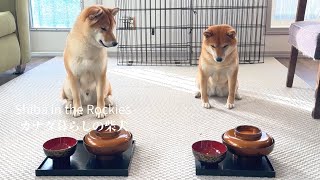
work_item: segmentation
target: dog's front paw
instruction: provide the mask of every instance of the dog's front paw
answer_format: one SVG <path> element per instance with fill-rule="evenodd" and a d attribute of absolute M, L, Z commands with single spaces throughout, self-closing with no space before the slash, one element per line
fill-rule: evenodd
<path fill-rule="evenodd" d="M 101 108 L 97 107 L 95 111 L 96 118 L 101 119 L 105 118 L 106 116 L 105 111 L 104 113 L 104 108 Z"/>
<path fill-rule="evenodd" d="M 234 104 L 227 102 L 225 106 L 227 107 L 225 108 L 231 109 L 235 107 L 235 104 Z"/>
<path fill-rule="evenodd" d="M 74 109 L 73 110 L 73 117 L 79 117 L 83 115 L 83 109 L 81 108 L 76 108 Z"/>
<path fill-rule="evenodd" d="M 242 98 L 242 96 L 238 93 L 236 93 L 235 98 L 237 100 L 241 100 Z"/>
<path fill-rule="evenodd" d="M 104 112 L 97 112 L 96 114 L 96 118 L 101 119 L 105 118 L 106 116 Z"/>
<path fill-rule="evenodd" d="M 65 109 L 67 110 L 71 110 L 72 108 L 73 103 L 72 100 L 67 100 L 66 104 L 65 105 Z"/>
<path fill-rule="evenodd" d="M 207 108 L 205 109 L 210 109 L 211 107 L 210 103 L 208 102 L 202 102 L 202 107 Z"/>
<path fill-rule="evenodd" d="M 110 94 L 109 96 L 105 98 L 105 106 L 109 107 L 113 107 L 114 106 L 114 102 L 112 97 Z"/>
<path fill-rule="evenodd" d="M 199 91 L 195 93 L 194 96 L 196 98 L 200 98 L 201 97 L 201 93 Z"/>

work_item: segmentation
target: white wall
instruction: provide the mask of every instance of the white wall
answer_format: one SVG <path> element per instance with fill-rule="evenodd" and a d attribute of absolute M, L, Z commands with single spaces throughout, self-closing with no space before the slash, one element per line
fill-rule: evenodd
<path fill-rule="evenodd" d="M 266 51 L 266 55 L 268 55 L 270 54 L 274 56 L 285 56 L 289 55 L 291 47 L 290 46 L 288 43 L 288 35 L 267 35 L 266 38 L 266 45 L 265 49 Z"/>
<path fill-rule="evenodd" d="M 57 55 L 62 54 L 64 48 L 65 42 L 68 32 L 59 32 L 37 31 L 31 31 L 31 50 L 34 55 L 51 55 L 49 54 Z M 265 49 L 266 51 L 266 55 L 270 55 L 277 54 L 279 55 L 288 54 L 290 50 L 290 47 L 287 42 L 288 40 L 288 35 L 267 35 L 266 38 L 266 45 Z M 102 0 L 103 5 L 111 7 L 114 7 L 114 0 Z M 91 5 L 95 3 L 95 0 L 85 0 L 85 7 Z M 110 51 L 116 51 L 116 48 L 111 48 L 107 50 Z"/>
<path fill-rule="evenodd" d="M 63 51 L 65 42 L 68 32 L 54 32 L 44 31 L 31 31 L 31 35 L 30 33 L 31 39 L 31 50 L 34 54 L 35 53 L 60 53 Z"/>

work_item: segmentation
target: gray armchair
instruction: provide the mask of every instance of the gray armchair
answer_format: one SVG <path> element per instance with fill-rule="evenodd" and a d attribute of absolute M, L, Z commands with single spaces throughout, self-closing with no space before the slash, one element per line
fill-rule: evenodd
<path fill-rule="evenodd" d="M 304 21 L 305 12 L 307 3 L 307 0 L 299 0 L 298 5 L 296 17 L 296 22 L 292 24 L 289 29 L 289 42 L 292 46 L 291 51 L 291 55 L 287 78 L 287 87 L 292 87 L 295 71 L 298 53 L 300 50 L 303 54 L 316 60 L 320 60 L 320 22 Z M 320 90 L 319 92 L 320 86 L 320 65 L 319 63 L 318 71 L 317 84 L 315 96 L 315 104 L 314 108 L 312 112 L 312 117 L 316 119 L 320 119 Z"/>
<path fill-rule="evenodd" d="M 31 56 L 30 47 L 30 42 L 29 19 L 29 0 L 0 0 L 0 54 L 0 72 L 16 67 L 16 73 L 23 73 L 25 68 L 26 63 L 30 61 Z"/>

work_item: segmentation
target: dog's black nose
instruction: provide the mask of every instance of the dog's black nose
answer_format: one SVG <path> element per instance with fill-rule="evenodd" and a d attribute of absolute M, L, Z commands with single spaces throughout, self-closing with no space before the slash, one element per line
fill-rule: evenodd
<path fill-rule="evenodd" d="M 117 46 L 118 44 L 118 43 L 114 41 L 113 43 L 112 41 L 112 46 Z"/>
<path fill-rule="evenodd" d="M 217 62 L 221 62 L 223 59 L 221 57 L 217 57 L 216 60 Z"/>

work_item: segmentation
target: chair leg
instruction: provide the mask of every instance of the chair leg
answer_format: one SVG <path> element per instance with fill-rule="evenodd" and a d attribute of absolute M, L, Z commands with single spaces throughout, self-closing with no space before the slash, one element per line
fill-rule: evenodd
<path fill-rule="evenodd" d="M 286 86 L 288 87 L 292 87 L 294 77 L 296 66 L 298 54 L 298 50 L 293 46 L 292 45 L 291 52 L 290 61 L 288 69 L 287 78 Z"/>
<path fill-rule="evenodd" d="M 315 93 L 315 106 L 312 112 L 312 117 L 315 119 L 320 119 L 320 90 L 319 92 L 320 86 L 320 65 L 319 63 L 317 78 L 317 85 Z"/>
<path fill-rule="evenodd" d="M 26 64 L 21 64 L 17 66 L 16 66 L 15 70 L 16 68 L 16 72 L 13 74 L 20 74 L 24 73 L 26 66 Z"/>

